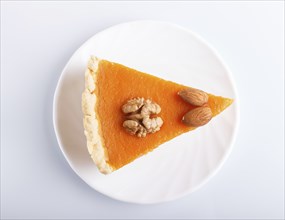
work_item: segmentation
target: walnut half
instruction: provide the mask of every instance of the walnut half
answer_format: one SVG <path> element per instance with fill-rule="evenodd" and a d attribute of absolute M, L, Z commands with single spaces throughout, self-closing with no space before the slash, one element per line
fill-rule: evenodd
<path fill-rule="evenodd" d="M 140 98 L 134 98 L 127 101 L 127 103 L 122 106 L 122 110 L 126 115 L 126 119 L 123 123 L 123 126 L 127 132 L 133 135 L 135 135 L 139 137 L 144 137 L 149 133 L 154 133 L 160 130 L 161 126 L 163 125 L 163 121 L 161 117 L 156 117 L 150 118 L 151 113 L 152 114 L 159 114 L 161 110 L 160 106 L 156 103 L 148 99 Z"/>

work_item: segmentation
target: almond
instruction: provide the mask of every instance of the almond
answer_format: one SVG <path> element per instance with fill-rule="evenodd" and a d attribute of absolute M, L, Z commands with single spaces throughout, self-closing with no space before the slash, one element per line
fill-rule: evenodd
<path fill-rule="evenodd" d="M 188 112 L 183 116 L 182 121 L 185 125 L 193 127 L 198 127 L 207 124 L 212 118 L 212 112 L 210 108 L 208 107 L 198 107 Z"/>
<path fill-rule="evenodd" d="M 197 89 L 191 88 L 187 88 L 187 89 L 179 91 L 178 94 L 183 100 L 193 105 L 197 106 L 201 106 L 208 102 L 208 94 L 203 91 Z"/>

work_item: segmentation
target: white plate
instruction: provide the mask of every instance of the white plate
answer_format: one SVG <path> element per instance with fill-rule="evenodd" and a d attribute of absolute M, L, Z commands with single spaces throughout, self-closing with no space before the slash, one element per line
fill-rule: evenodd
<path fill-rule="evenodd" d="M 191 31 L 172 24 L 153 21 L 135 21 L 114 26 L 95 35 L 81 46 L 73 55 L 63 70 L 56 89 L 54 99 L 54 126 L 59 145 L 66 159 L 72 168 L 86 183 L 99 192 L 119 200 L 136 203 L 157 203 L 175 199 L 194 191 L 206 182 L 218 171 L 231 151 L 238 126 L 238 116 L 237 95 L 233 80 L 230 72 L 216 52 L 203 40 Z M 196 87 L 211 93 L 223 96 L 235 98 L 235 103 L 205 126 L 180 136 L 162 145 L 152 152 L 136 160 L 130 164 L 109 175 L 104 175 L 98 172 L 87 151 L 85 137 L 83 131 L 81 105 L 81 94 L 84 88 L 84 73 L 89 55 L 95 55 L 99 57 L 123 64 L 141 71 L 150 73 L 159 77 L 189 86 Z"/>

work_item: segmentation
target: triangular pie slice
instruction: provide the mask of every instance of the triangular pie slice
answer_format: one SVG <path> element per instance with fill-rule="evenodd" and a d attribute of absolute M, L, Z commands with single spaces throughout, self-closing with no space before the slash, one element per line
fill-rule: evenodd
<path fill-rule="evenodd" d="M 84 115 L 84 123 L 85 133 L 87 140 L 87 147 L 91 157 L 101 172 L 106 174 L 118 169 L 131 162 L 137 158 L 151 151 L 163 143 L 168 141 L 184 133 L 197 128 L 192 126 L 186 126 L 182 121 L 183 116 L 189 111 L 198 107 L 185 101 L 177 94 L 182 90 L 189 88 L 189 87 L 159 78 L 127 67 L 120 64 L 115 63 L 92 56 L 89 61 L 87 69 L 85 73 L 85 89 L 82 95 L 82 107 Z M 160 106 L 161 112 L 157 115 L 163 119 L 163 124 L 158 132 L 148 134 L 144 137 L 138 137 L 127 132 L 123 126 L 126 116 L 122 111 L 122 106 L 129 100 L 137 97 L 141 97 L 152 100 Z M 234 100 L 213 95 L 207 93 L 208 97 L 207 106 L 211 109 L 213 117 L 219 114 L 230 105 Z"/>

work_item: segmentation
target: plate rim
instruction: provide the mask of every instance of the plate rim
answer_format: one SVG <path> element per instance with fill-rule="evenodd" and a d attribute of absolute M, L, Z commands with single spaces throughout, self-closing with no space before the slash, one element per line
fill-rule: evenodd
<path fill-rule="evenodd" d="M 133 21 L 125 22 L 110 26 L 97 32 L 90 37 L 77 48 L 67 62 L 61 72 L 59 77 L 54 91 L 53 100 L 52 110 L 53 124 L 53 128 L 57 141 L 58 145 L 68 164 L 71 168 L 77 175 L 81 179 L 90 187 L 100 194 L 107 196 L 118 201 L 135 204 L 156 204 L 168 202 L 176 200 L 196 191 L 203 186 L 220 171 L 221 168 L 227 160 L 233 149 L 234 144 L 236 140 L 240 124 L 240 110 L 239 97 L 236 85 L 233 76 L 233 74 L 224 60 L 215 48 L 203 38 L 195 32 L 187 28 L 171 22 L 156 20 L 135 20 Z M 194 37 L 198 41 L 207 47 L 214 55 L 225 70 L 226 70 L 235 98 L 236 120 L 234 124 L 232 137 L 230 141 L 228 149 L 222 158 L 218 166 L 202 181 L 198 185 L 193 188 L 184 191 L 169 198 L 158 201 L 147 202 L 143 201 L 134 201 L 130 199 L 123 199 L 115 196 L 110 193 L 101 191 L 95 187 L 90 185 L 76 170 L 67 155 L 67 154 L 62 146 L 62 142 L 58 131 L 57 124 L 57 110 L 56 112 L 59 88 L 62 83 L 63 76 L 72 60 L 77 54 L 80 50 L 83 47 L 91 41 L 95 37 L 110 29 L 115 28 L 126 25 L 133 24 L 135 23 L 154 23 L 160 25 L 167 25 L 182 31 L 186 32 Z"/>

